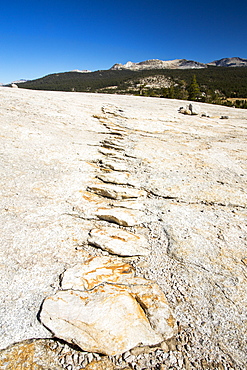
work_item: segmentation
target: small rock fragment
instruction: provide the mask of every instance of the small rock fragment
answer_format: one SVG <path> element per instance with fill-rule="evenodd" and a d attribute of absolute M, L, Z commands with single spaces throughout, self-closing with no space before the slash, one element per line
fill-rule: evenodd
<path fill-rule="evenodd" d="M 100 219 L 115 223 L 121 226 L 129 227 L 132 226 L 138 225 L 144 222 L 144 213 L 140 211 L 136 210 L 133 210 L 119 207 L 111 208 L 105 208 L 101 207 L 103 208 L 98 208 L 96 212 L 96 216 Z"/>
<path fill-rule="evenodd" d="M 105 358 L 99 361 L 93 361 L 85 367 L 85 370 L 114 370 L 115 368 L 114 364 L 107 358 Z"/>
<path fill-rule="evenodd" d="M 114 199 L 120 199 L 137 198 L 142 196 L 146 194 L 145 193 L 144 191 L 131 188 L 125 187 L 119 185 L 111 184 L 98 183 L 88 186 L 86 190 L 89 191 L 93 192 L 98 195 Z"/>
<path fill-rule="evenodd" d="M 107 157 L 110 157 L 119 158 L 119 154 L 120 153 L 116 153 L 116 151 L 112 149 L 107 148 L 103 148 L 103 147 L 97 150 L 99 151 L 99 152 Z M 122 157 L 122 156 L 120 157 L 121 159 Z"/>
<path fill-rule="evenodd" d="M 104 168 L 108 168 L 117 171 L 124 172 L 128 172 L 129 168 L 125 162 L 119 161 L 102 160 L 101 162 L 101 166 Z"/>
<path fill-rule="evenodd" d="M 169 352 L 169 348 L 166 342 L 167 341 L 163 341 L 160 345 L 160 346 L 164 353 L 165 352 Z"/>
<path fill-rule="evenodd" d="M 90 231 L 90 237 L 88 238 L 88 242 L 95 245 L 100 248 L 106 250 L 111 253 L 123 256 L 148 255 L 150 252 L 146 238 L 141 235 L 137 235 L 124 230 L 111 227 L 103 227 L 99 229 L 94 229 Z"/>
<path fill-rule="evenodd" d="M 145 208 L 143 202 L 136 200 L 129 199 L 127 200 L 114 200 L 114 204 L 113 201 L 108 203 L 110 204 L 109 205 L 116 207 L 124 208 L 128 209 L 137 210 L 144 210 Z"/>
<path fill-rule="evenodd" d="M 122 173 L 114 172 L 114 171 L 107 174 L 101 174 L 97 175 L 97 178 L 107 183 L 111 183 L 121 185 L 129 185 L 138 187 L 139 185 L 138 181 L 137 180 L 133 178 L 131 174 L 127 172 L 120 172 Z"/>

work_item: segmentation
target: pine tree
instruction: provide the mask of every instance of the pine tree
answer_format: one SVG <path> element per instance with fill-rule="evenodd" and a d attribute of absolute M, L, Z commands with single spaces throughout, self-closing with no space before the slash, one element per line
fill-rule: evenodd
<path fill-rule="evenodd" d="M 198 100 L 198 99 L 200 96 L 200 91 L 199 84 L 198 84 L 196 79 L 196 75 L 193 75 L 191 83 L 188 87 L 188 91 L 189 97 L 188 95 L 189 100 Z"/>

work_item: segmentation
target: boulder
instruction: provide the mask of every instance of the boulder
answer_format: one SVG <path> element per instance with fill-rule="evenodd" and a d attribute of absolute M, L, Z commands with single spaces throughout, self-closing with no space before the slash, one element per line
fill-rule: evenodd
<path fill-rule="evenodd" d="M 174 319 L 164 294 L 154 282 L 142 278 L 134 277 L 134 268 L 118 259 L 104 257 L 95 257 L 64 272 L 60 288 L 67 290 L 60 290 L 54 295 L 45 299 L 43 303 L 40 315 L 41 322 L 57 337 L 66 341 L 77 345 L 82 349 L 89 352 L 95 352 L 110 355 L 119 355 L 139 345 L 155 345 L 173 336 L 176 332 L 176 327 Z"/>
<path fill-rule="evenodd" d="M 92 257 L 85 261 L 84 263 L 75 265 L 74 267 L 66 270 L 61 278 L 61 288 L 65 290 L 74 289 L 72 290 L 87 291 L 92 290 L 100 285 L 110 284 L 112 286 L 121 286 L 121 290 L 126 290 L 140 302 L 142 307 L 145 307 L 145 312 L 154 328 L 167 339 L 173 336 L 176 328 L 175 322 L 167 301 L 164 294 L 157 284 L 150 280 L 138 277 L 135 276 L 135 271 L 132 265 L 123 261 L 121 258 L 102 256 L 100 257 Z"/>
<path fill-rule="evenodd" d="M 70 290 L 64 291 L 60 291 L 53 296 L 46 299 L 43 305 L 41 316 L 41 320 L 45 326 L 53 332 L 55 336 L 68 342 L 78 345 L 80 348 L 89 352 L 96 352 L 108 355 L 115 355 L 120 354 L 140 344 L 156 344 L 162 341 L 162 337 L 155 333 L 151 327 L 143 311 L 135 299 L 126 291 L 117 287 L 108 285 L 97 287 L 91 291 L 85 292 Z"/>
<path fill-rule="evenodd" d="M 98 247 L 111 253 L 116 254 L 121 256 L 148 255 L 150 252 L 146 238 L 141 235 L 137 235 L 126 231 L 121 229 L 110 227 L 102 227 L 100 228 L 91 230 L 89 239 L 88 237 L 88 242 Z"/>
<path fill-rule="evenodd" d="M 193 103 L 194 104 L 189 104 L 189 110 L 190 110 L 192 115 L 199 115 L 201 111 L 200 106 Z"/>

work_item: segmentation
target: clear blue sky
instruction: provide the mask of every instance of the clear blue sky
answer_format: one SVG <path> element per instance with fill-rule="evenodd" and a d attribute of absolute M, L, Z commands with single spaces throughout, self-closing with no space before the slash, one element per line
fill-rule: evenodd
<path fill-rule="evenodd" d="M 155 58 L 165 60 L 181 58 L 203 62 L 208 62 L 225 57 L 239 56 L 247 59 L 247 1 L 197 0 L 120 0 L 31 0 L 0 0 L 0 82 L 6 83 L 19 79 L 33 79 L 52 73 L 80 69 L 96 70 L 101 69 L 108 69 L 115 63 L 125 63 L 129 60 L 136 62 Z"/>

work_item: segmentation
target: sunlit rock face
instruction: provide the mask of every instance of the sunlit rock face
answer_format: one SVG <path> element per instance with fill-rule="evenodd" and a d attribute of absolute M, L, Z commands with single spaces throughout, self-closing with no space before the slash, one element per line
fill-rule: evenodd
<path fill-rule="evenodd" d="M 246 367 L 247 268 L 246 241 L 246 193 L 247 168 L 246 153 L 246 111 L 196 102 L 197 114 L 180 114 L 179 108 L 188 104 L 182 101 L 125 96 L 33 91 L 18 89 L 0 88 L 1 148 L 0 188 L 1 192 L 0 319 L 0 361 L 9 361 L 9 369 L 18 369 L 23 358 L 32 359 L 33 345 L 35 337 L 50 341 L 54 333 L 66 342 L 53 340 L 58 347 L 55 358 L 48 356 L 39 369 L 67 368 L 73 370 L 102 365 L 105 355 L 93 351 L 116 355 L 106 360 L 113 368 L 122 369 L 130 367 L 138 370 L 155 367 L 181 369 L 211 368 L 242 369 Z M 113 317 L 112 336 L 106 336 L 104 346 L 98 333 L 111 325 L 110 309 Z M 88 336 L 83 337 L 87 324 L 91 326 L 96 344 L 88 344 Z M 131 322 L 132 313 L 137 325 L 126 330 L 126 321 L 120 320 L 120 316 Z M 91 312 L 101 320 L 93 321 L 85 302 L 92 308 Z M 46 342 L 39 342 L 38 347 L 46 354 Z M 79 324 L 74 311 L 80 301 Z M 116 325 L 124 334 L 120 340 L 112 340 L 120 337 Z M 129 316 L 122 309 L 123 305 L 128 307 Z"/>
<path fill-rule="evenodd" d="M 54 333 L 56 337 L 77 345 L 83 350 L 102 353 L 108 355 L 119 355 L 139 345 L 155 345 L 173 336 L 176 331 L 175 320 L 164 294 L 154 282 L 134 276 L 133 268 L 119 259 L 104 257 L 94 257 L 66 271 L 63 275 L 61 285 L 62 289 L 53 296 L 46 298 L 43 304 L 40 317 L 42 323 Z"/>

